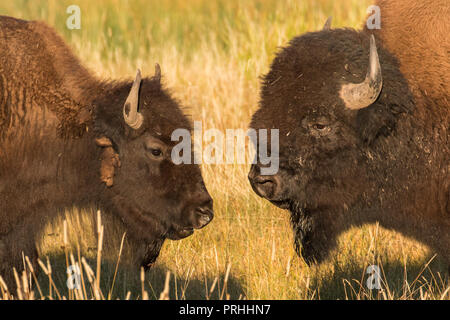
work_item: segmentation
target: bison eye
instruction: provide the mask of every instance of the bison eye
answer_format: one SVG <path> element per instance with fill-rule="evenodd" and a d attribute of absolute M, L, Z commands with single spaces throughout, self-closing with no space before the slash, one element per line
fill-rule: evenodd
<path fill-rule="evenodd" d="M 161 149 L 155 148 L 149 148 L 148 151 L 155 157 L 159 157 L 163 154 L 162 153 Z"/>
<path fill-rule="evenodd" d="M 322 131 L 328 128 L 327 127 L 327 126 L 322 124 L 316 123 L 312 126 L 315 130 Z"/>

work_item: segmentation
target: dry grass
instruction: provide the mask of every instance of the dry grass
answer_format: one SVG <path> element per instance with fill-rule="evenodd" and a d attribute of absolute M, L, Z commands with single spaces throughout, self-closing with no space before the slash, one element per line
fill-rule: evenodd
<path fill-rule="evenodd" d="M 36 276 L 39 280 L 43 298 L 119 298 L 224 299 L 228 298 L 275 299 L 449 299 L 449 291 L 446 268 L 440 260 L 434 259 L 428 249 L 420 244 L 374 225 L 350 230 L 339 238 L 340 245 L 331 259 L 322 265 L 310 268 L 294 253 L 287 212 L 275 208 L 255 195 L 247 182 L 248 165 L 231 165 L 202 165 L 205 182 L 215 202 L 215 221 L 205 229 L 182 241 L 167 241 L 155 266 L 141 282 L 141 273 L 133 264 L 133 257 L 139 248 L 124 235 L 125 230 L 112 220 L 107 222 L 99 240 L 96 215 L 89 210 L 68 210 L 64 216 L 48 225 L 39 244 L 42 258 L 48 256 L 53 266 L 51 275 L 42 272 L 38 275 L 31 273 L 26 282 Z M 333 27 L 360 26 L 370 1 L 350 0 L 334 1 L 330 0 L 242 1 L 234 0 L 212 1 L 203 0 L 137 1 L 111 1 L 99 3 L 87 0 L 71 1 L 14 1 L 0 3 L 0 13 L 24 18 L 45 20 L 62 34 L 85 63 L 101 77 L 132 77 L 138 67 L 147 75 L 152 75 L 154 62 L 162 65 L 163 81 L 186 108 L 193 120 L 202 121 L 204 128 L 231 129 L 246 128 L 258 102 L 259 76 L 267 71 L 277 49 L 295 35 L 321 28 L 327 17 L 333 15 Z M 83 271 L 86 289 L 79 293 L 67 291 L 65 270 L 71 259 L 71 251 Z M 365 268 L 372 264 L 383 266 L 383 290 L 367 290 Z M 66 6 L 76 3 L 82 8 L 82 29 L 70 31 L 65 28 Z M 67 239 L 64 240 L 64 218 L 67 225 Z M 96 269 L 91 274 L 86 267 L 88 263 Z M 39 290 L 34 288 L 34 298 L 40 298 Z M 24 290 L 21 297 L 29 297 Z"/>

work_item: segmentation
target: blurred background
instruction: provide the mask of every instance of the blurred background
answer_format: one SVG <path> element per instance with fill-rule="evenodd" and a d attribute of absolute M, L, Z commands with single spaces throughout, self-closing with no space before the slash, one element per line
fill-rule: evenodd
<path fill-rule="evenodd" d="M 161 65 L 164 84 L 181 103 L 192 120 L 202 121 L 204 129 L 246 129 L 258 104 L 260 76 L 267 72 L 275 53 L 294 36 L 321 29 L 327 18 L 333 16 L 332 28 L 344 27 L 361 28 L 370 0 L 167 0 L 161 1 L 127 0 L 94 1 L 88 0 L 59 0 L 39 1 L 14 0 L 0 2 L 0 14 L 30 20 L 43 20 L 56 29 L 88 68 L 102 78 L 132 78 L 139 67 L 145 76 L 153 75 L 155 62 Z M 154 268 L 146 274 L 145 287 L 151 298 L 159 298 L 168 270 L 171 274 L 169 295 L 171 299 L 379 299 L 425 299 L 441 297 L 449 285 L 444 280 L 446 268 L 441 261 L 434 259 L 425 246 L 375 225 L 350 230 L 339 238 L 339 246 L 327 262 L 319 266 L 309 267 L 294 252 L 288 212 L 276 208 L 254 194 L 247 180 L 248 165 L 201 165 L 206 185 L 215 202 L 215 219 L 207 228 L 182 241 L 167 241 Z M 96 233 L 96 214 L 90 211 L 74 208 L 47 226 L 38 245 L 42 256 L 47 256 L 53 267 L 53 276 L 62 293 L 67 294 L 62 225 L 67 219 L 70 250 L 81 254 L 94 262 L 98 251 Z M 110 298 L 143 298 L 139 270 L 132 262 L 137 249 L 126 237 L 123 251 L 120 246 L 124 232 L 119 223 L 104 220 L 105 227 L 101 285 Z M 368 290 L 366 268 L 373 264 L 380 265 L 383 275 L 382 290 Z M 69 30 L 66 26 L 69 5 L 78 5 L 81 10 L 81 30 Z M 39 277 L 44 293 L 49 294 L 48 281 L 42 272 Z"/>

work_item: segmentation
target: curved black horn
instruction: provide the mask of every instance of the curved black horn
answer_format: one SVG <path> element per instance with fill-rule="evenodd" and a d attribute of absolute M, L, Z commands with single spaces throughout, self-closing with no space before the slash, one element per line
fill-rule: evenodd
<path fill-rule="evenodd" d="M 340 91 L 340 96 L 344 102 L 347 108 L 356 110 L 368 107 L 370 105 L 376 101 L 381 91 L 383 82 L 382 79 L 381 69 L 374 36 L 371 34 L 370 41 L 370 60 L 365 80 L 361 83 L 356 84 L 352 83 L 343 84 Z"/>
<path fill-rule="evenodd" d="M 138 112 L 139 99 L 139 95 L 140 85 L 142 80 L 141 77 L 141 73 L 139 69 L 137 71 L 136 77 L 131 88 L 128 96 L 125 102 L 123 109 L 123 116 L 125 121 L 130 127 L 134 129 L 138 129 L 142 126 L 143 122 L 143 118 L 142 114 Z"/>

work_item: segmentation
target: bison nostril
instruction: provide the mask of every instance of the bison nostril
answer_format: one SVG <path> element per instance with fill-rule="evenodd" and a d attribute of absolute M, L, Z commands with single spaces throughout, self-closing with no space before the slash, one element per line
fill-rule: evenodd
<path fill-rule="evenodd" d="M 263 178 L 264 179 L 260 179 L 256 182 L 259 183 L 261 185 L 267 185 L 265 186 L 276 183 L 271 179 Z"/>
<path fill-rule="evenodd" d="M 214 216 L 213 211 L 213 201 L 207 192 L 205 192 L 194 195 L 191 201 L 193 206 L 189 206 L 189 225 L 195 229 L 199 229 L 204 227 L 211 222 Z"/>
<path fill-rule="evenodd" d="M 250 180 L 252 186 L 255 192 L 260 196 L 270 200 L 271 199 L 277 196 L 278 191 L 279 187 L 278 182 L 275 176 L 263 176 L 259 175 Z"/>
<path fill-rule="evenodd" d="M 214 216 L 213 211 L 209 206 L 206 207 L 202 206 L 204 207 L 199 207 L 195 210 L 197 223 L 196 224 L 196 228 L 202 228 L 211 222 Z"/>

